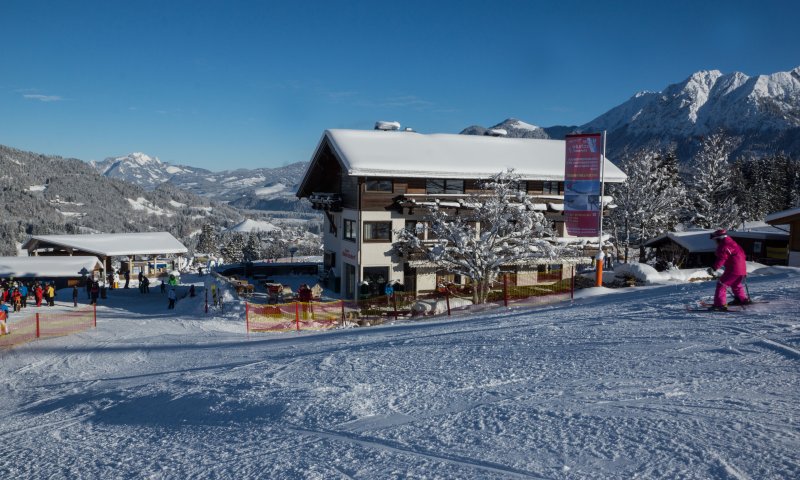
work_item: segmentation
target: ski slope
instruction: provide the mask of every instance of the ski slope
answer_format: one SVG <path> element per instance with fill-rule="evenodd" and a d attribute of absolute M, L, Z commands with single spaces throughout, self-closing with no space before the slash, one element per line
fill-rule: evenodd
<path fill-rule="evenodd" d="M 157 289 L 143 299 L 137 290 L 117 291 L 98 310 L 98 328 L 68 337 L 38 341 L 0 352 L 0 478 L 219 478 L 358 479 L 653 478 L 800 479 L 800 295 L 800 270 L 785 269 L 774 275 L 748 277 L 751 294 L 768 302 L 739 313 L 686 313 L 684 304 L 713 294 L 713 282 L 613 290 L 614 295 L 590 295 L 607 290 L 586 291 L 576 302 L 532 309 L 501 309 L 469 317 L 446 318 L 326 332 L 246 335 L 237 313 L 204 315 L 202 297 L 181 300 L 172 312 Z"/>

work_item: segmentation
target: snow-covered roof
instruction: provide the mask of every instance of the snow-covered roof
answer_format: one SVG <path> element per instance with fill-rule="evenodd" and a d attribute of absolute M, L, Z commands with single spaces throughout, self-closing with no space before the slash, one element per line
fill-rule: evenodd
<path fill-rule="evenodd" d="M 320 144 L 327 138 L 340 159 L 347 174 L 351 176 L 393 176 L 431 178 L 487 178 L 505 169 L 513 168 L 524 180 L 546 180 L 563 181 L 565 172 L 565 141 L 559 140 L 497 137 L 454 134 L 422 134 L 418 132 L 332 129 L 325 132 Z M 605 182 L 623 182 L 627 176 L 606 158 L 605 163 Z"/>
<path fill-rule="evenodd" d="M 765 217 L 765 222 L 772 224 L 774 224 L 789 220 L 792 217 L 800 217 L 800 207 L 791 209 L 773 213 Z"/>
<path fill-rule="evenodd" d="M 142 233 L 94 234 L 70 235 L 35 235 L 26 241 L 22 248 L 30 250 L 35 249 L 44 244 L 56 245 L 63 248 L 83 251 L 103 256 L 151 255 L 160 254 L 176 254 L 187 253 L 188 249 L 184 245 L 168 232 L 146 232 Z"/>
<path fill-rule="evenodd" d="M 44 278 L 67 277 L 79 277 L 84 272 L 90 272 L 98 268 L 102 268 L 102 264 L 96 256 L 17 256 L 15 257 L 0 257 L 0 277 L 30 278 L 31 277 Z"/>
<path fill-rule="evenodd" d="M 684 248 L 688 251 L 693 253 L 716 252 L 717 243 L 709 235 L 715 230 L 707 229 L 678 232 L 669 232 L 658 236 L 646 242 L 644 246 L 653 246 L 659 243 L 665 239 L 669 239 Z M 760 230 L 738 231 L 729 231 L 729 235 L 733 238 L 745 238 L 767 240 L 775 240 L 788 239 L 788 233 L 776 229 L 766 230 Z"/>
<path fill-rule="evenodd" d="M 716 242 L 710 238 L 710 233 L 715 230 L 690 230 L 681 232 L 669 232 L 660 235 L 646 242 L 644 246 L 652 246 L 660 242 L 665 239 L 669 239 L 689 251 L 694 253 L 711 252 L 716 251 Z"/>

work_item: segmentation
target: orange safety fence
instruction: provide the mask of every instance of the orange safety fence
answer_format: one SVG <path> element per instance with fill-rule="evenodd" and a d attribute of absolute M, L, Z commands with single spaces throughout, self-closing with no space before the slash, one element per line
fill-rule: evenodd
<path fill-rule="evenodd" d="M 246 327 L 248 332 L 272 332 L 296 330 L 317 330 L 333 328 L 340 324 L 343 304 L 340 300 L 332 302 L 298 302 L 264 305 L 245 302 Z"/>
<path fill-rule="evenodd" d="M 29 342 L 42 338 L 64 336 L 76 333 L 96 327 L 96 309 L 94 305 L 76 310 L 64 311 L 48 311 L 32 312 L 26 311 L 11 313 L 5 323 L 5 330 L 6 334 L 0 335 L 0 347 L 7 347 Z"/>
<path fill-rule="evenodd" d="M 433 292 L 413 294 L 400 291 L 390 296 L 381 295 L 355 300 L 304 303 L 300 302 L 267 305 L 246 303 L 246 323 L 248 332 L 272 332 L 311 329 L 327 329 L 348 322 L 368 323 L 372 324 L 403 318 L 466 314 L 481 309 L 502 307 L 529 307 L 569 300 L 574 296 L 574 267 L 543 272 L 505 273 L 493 284 L 488 292 L 485 305 L 473 305 L 471 285 L 454 285 L 442 286 Z"/>

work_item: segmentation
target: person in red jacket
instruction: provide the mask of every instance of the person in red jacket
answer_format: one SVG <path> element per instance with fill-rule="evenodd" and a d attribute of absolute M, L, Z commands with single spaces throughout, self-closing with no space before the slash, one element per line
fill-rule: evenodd
<path fill-rule="evenodd" d="M 41 285 L 37 284 L 35 289 L 34 294 L 36 301 L 36 306 L 39 307 L 41 306 L 43 297 L 44 291 L 41 286 Z"/>
<path fill-rule="evenodd" d="M 729 237 L 725 229 L 719 229 L 709 235 L 717 244 L 716 255 L 717 259 L 713 266 L 708 269 L 709 274 L 718 278 L 715 294 L 714 303 L 710 310 L 727 310 L 727 288 L 730 287 L 735 298 L 730 305 L 746 305 L 752 303 L 745 290 L 743 283 L 747 274 L 745 254 L 743 250 L 733 239 Z"/>

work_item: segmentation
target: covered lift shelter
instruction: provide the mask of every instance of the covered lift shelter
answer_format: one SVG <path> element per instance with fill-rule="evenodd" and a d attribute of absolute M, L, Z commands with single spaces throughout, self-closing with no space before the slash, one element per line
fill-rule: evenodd
<path fill-rule="evenodd" d="M 112 258 L 117 257 L 123 257 L 123 263 L 127 262 L 129 268 L 134 264 L 136 257 L 144 257 L 144 270 L 147 274 L 147 264 L 161 256 L 173 258 L 186 254 L 189 250 L 169 232 L 147 232 L 139 233 L 61 235 L 34 235 L 23 244 L 23 248 L 28 251 L 29 256 L 94 256 L 100 259 L 106 272 L 110 271 Z"/>

